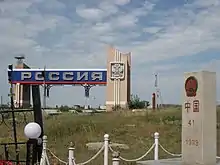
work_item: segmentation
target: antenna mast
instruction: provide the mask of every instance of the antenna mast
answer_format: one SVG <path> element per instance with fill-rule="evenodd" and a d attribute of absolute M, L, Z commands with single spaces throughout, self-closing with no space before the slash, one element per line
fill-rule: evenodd
<path fill-rule="evenodd" d="M 154 85 L 156 93 L 156 101 L 157 109 L 160 109 L 158 108 L 163 107 L 163 104 L 161 92 L 158 84 L 158 75 L 156 72 L 154 76 L 155 76 L 155 85 Z"/>

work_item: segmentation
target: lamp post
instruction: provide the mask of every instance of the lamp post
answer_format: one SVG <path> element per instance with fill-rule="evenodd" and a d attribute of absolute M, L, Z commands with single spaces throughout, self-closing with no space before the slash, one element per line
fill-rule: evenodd
<path fill-rule="evenodd" d="M 33 146 L 32 161 L 32 165 L 37 164 L 35 163 L 40 162 L 41 155 L 39 155 L 41 151 L 38 151 L 42 149 L 41 148 L 37 146 L 40 146 L 42 142 L 42 139 L 38 137 L 40 137 L 41 136 L 42 130 L 41 126 L 37 123 L 35 122 L 31 122 L 27 124 L 24 129 L 24 133 L 27 138 L 29 138 L 28 142 L 27 143 L 27 152 L 26 165 L 30 165 L 31 164 L 30 160 L 30 156 L 31 146 Z"/>
<path fill-rule="evenodd" d="M 10 84 L 10 95 L 9 93 L 11 106 L 12 118 L 13 129 L 14 139 L 15 148 L 16 158 L 16 164 L 18 165 L 19 163 L 19 152 L 17 140 L 17 136 L 16 123 L 15 117 L 14 106 L 14 100 L 13 85 L 12 81 L 13 77 L 13 65 L 11 64 L 9 65 L 8 66 L 8 71 L 9 69 L 8 76 L 8 80 Z"/>

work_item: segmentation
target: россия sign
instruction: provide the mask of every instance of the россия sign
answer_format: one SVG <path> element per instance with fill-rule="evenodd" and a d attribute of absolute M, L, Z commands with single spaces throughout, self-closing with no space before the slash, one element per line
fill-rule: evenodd
<path fill-rule="evenodd" d="M 10 81 L 14 84 L 16 83 L 25 84 L 75 84 L 94 84 L 106 85 L 107 81 L 107 69 L 44 69 L 14 69 L 12 73 L 12 81 Z M 45 80 L 41 73 L 44 72 L 45 76 Z M 10 72 L 9 69 L 8 72 Z"/>

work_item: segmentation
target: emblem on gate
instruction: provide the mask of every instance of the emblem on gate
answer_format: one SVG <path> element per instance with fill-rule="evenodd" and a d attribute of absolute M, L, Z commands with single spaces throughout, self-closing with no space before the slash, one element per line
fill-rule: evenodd
<path fill-rule="evenodd" d="M 124 77 L 125 66 L 124 63 L 120 62 L 111 62 L 111 79 L 123 79 Z"/>
<path fill-rule="evenodd" d="M 197 92 L 198 87 L 198 83 L 197 79 L 193 76 L 190 76 L 190 78 L 189 76 L 185 82 L 185 88 L 186 96 L 189 97 L 195 97 Z"/>

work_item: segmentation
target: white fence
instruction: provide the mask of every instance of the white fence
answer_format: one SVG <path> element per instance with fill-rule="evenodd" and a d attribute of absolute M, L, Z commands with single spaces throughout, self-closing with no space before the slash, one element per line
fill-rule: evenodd
<path fill-rule="evenodd" d="M 75 148 L 74 147 L 72 143 L 71 143 L 69 149 L 68 147 L 69 152 L 68 161 L 65 161 L 58 158 L 51 150 L 47 148 L 47 136 L 44 136 L 43 139 L 43 148 L 42 157 L 40 163 L 40 165 L 50 165 L 50 163 L 47 155 L 47 151 L 49 151 L 50 154 L 61 163 L 67 165 L 85 165 L 89 163 L 95 159 L 103 152 L 104 152 L 104 160 L 103 165 L 109 165 L 109 150 L 112 154 L 112 165 L 119 165 L 120 163 L 120 161 L 132 162 L 136 162 L 142 160 L 152 151 L 154 150 L 154 160 L 159 160 L 159 148 L 160 148 L 166 153 L 171 156 L 175 157 L 179 157 L 182 155 L 180 154 L 175 154 L 170 152 L 163 147 L 159 142 L 159 134 L 160 133 L 156 132 L 154 134 L 154 142 L 150 148 L 141 156 L 135 159 L 128 159 L 121 156 L 120 156 L 119 152 L 113 150 L 111 146 L 109 144 L 109 135 L 107 134 L 104 135 L 104 141 L 103 145 L 99 151 L 96 154 L 86 161 L 81 163 L 77 163 L 75 162 L 74 153 Z M 220 158 L 218 155 L 216 158 L 220 159 Z"/>

